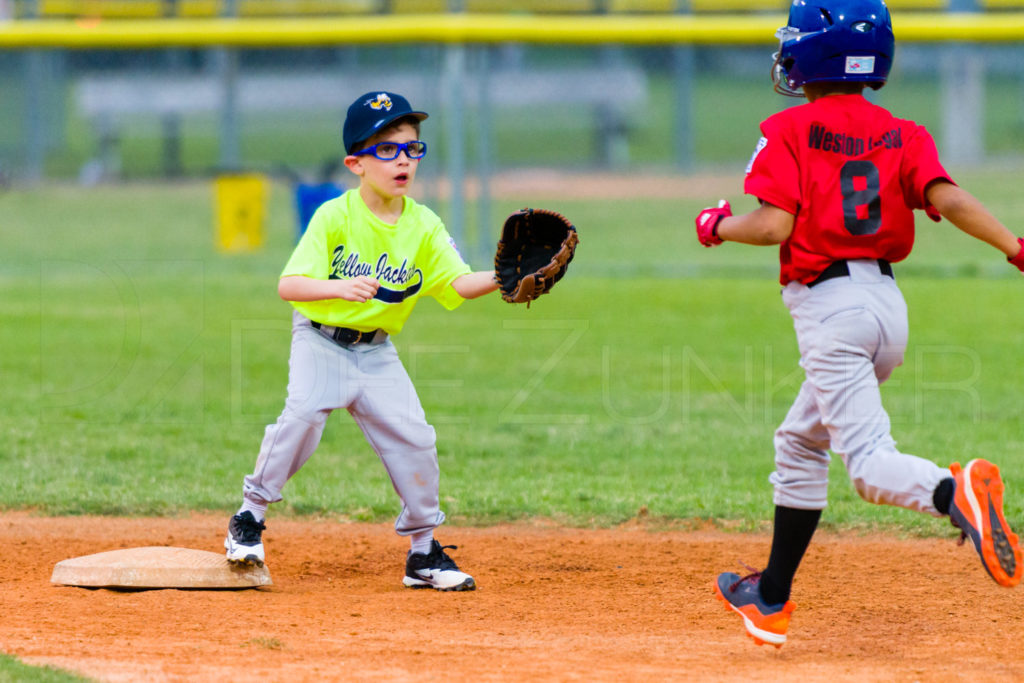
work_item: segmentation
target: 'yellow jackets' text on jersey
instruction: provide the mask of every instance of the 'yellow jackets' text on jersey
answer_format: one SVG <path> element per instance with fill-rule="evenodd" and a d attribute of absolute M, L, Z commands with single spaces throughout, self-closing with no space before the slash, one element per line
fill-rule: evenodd
<path fill-rule="evenodd" d="M 428 208 L 406 197 L 402 214 L 396 224 L 387 224 L 370 211 L 357 190 L 353 189 L 325 203 L 317 210 L 280 276 L 302 275 L 317 279 L 348 279 L 366 275 L 378 280 L 381 286 L 373 299 L 363 304 L 337 299 L 291 303 L 301 314 L 321 324 L 369 331 L 380 328 L 391 334 L 399 333 L 420 296 L 431 295 L 447 309 L 454 309 L 465 300 L 450 285 L 456 278 L 472 271 L 460 255 L 440 218 Z"/>

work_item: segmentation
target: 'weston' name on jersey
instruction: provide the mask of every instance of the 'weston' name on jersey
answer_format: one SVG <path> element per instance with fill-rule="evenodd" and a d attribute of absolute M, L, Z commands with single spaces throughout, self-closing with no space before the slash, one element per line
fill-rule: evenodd
<path fill-rule="evenodd" d="M 882 146 L 888 149 L 902 148 L 901 132 L 898 128 L 890 131 L 881 136 L 876 140 L 848 135 L 844 133 L 836 133 L 826 130 L 823 126 L 812 125 L 809 132 L 808 141 L 808 148 L 842 154 L 848 156 L 858 156 L 871 149 Z"/>

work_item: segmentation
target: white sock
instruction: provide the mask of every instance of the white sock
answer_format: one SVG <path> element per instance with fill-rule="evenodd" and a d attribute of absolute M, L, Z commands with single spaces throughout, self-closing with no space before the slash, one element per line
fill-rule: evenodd
<path fill-rule="evenodd" d="M 263 522 L 265 518 L 266 512 L 268 507 L 267 503 L 260 503 L 247 499 L 243 499 L 243 503 L 237 514 L 241 514 L 246 511 L 251 512 L 257 522 Z"/>
<path fill-rule="evenodd" d="M 433 541 L 433 529 L 415 533 L 410 535 L 411 543 L 411 552 L 425 554 L 429 554 L 431 550 Z"/>

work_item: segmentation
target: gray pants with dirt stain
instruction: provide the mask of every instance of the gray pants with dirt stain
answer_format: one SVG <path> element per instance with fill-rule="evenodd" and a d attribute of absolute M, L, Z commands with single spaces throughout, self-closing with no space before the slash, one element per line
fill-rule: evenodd
<path fill-rule="evenodd" d="M 435 430 L 428 423 L 414 387 L 390 339 L 378 344 L 340 345 L 313 327 L 308 319 L 294 312 L 287 395 L 284 411 L 275 423 L 267 426 L 254 472 L 245 478 L 243 493 L 247 499 L 267 503 L 281 501 L 283 486 L 306 462 L 318 446 L 327 420 L 332 411 L 341 408 L 348 410 L 383 463 L 402 502 L 402 509 L 395 523 L 396 530 L 401 536 L 428 530 L 443 524 L 446 515 L 439 509 L 439 475 Z"/>

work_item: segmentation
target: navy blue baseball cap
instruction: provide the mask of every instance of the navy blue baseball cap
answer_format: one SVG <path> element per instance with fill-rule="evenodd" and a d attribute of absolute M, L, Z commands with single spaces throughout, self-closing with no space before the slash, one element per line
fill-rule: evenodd
<path fill-rule="evenodd" d="M 421 121 L 428 117 L 428 113 L 413 110 L 408 100 L 404 97 L 395 93 L 383 91 L 368 92 L 355 100 L 348 109 L 343 128 L 343 140 L 346 153 L 351 154 L 358 144 L 368 139 L 385 126 L 398 119 L 409 116 Z"/>

